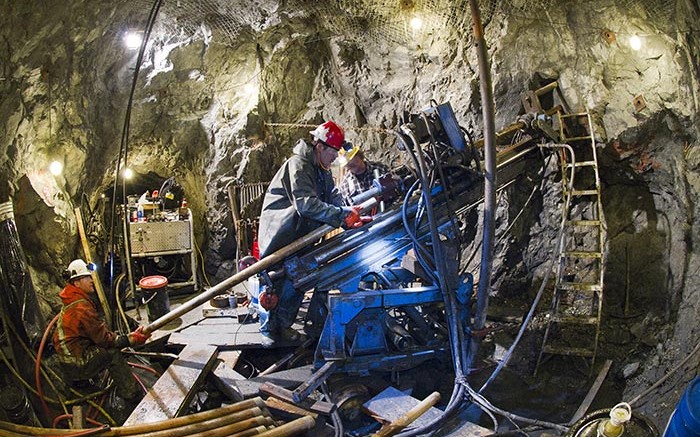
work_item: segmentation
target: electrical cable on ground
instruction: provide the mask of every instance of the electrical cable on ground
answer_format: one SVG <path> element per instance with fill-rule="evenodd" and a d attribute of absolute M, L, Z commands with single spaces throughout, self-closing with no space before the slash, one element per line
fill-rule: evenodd
<path fill-rule="evenodd" d="M 661 378 L 653 384 L 648 388 L 628 402 L 630 406 L 637 403 L 641 399 L 649 394 L 664 383 L 668 378 L 680 369 L 694 356 L 700 351 L 700 343 L 698 343 L 692 351 L 682 360 L 673 368 Z"/>
<path fill-rule="evenodd" d="M 508 362 L 513 352 L 519 343 L 534 314 L 536 308 L 543 294 L 555 264 L 552 263 L 547 271 L 536 296 L 526 316 L 523 321 L 516 337 L 514 341 L 487 381 L 482 386 L 478 393 L 482 393 L 488 386 L 498 375 L 502 369 Z M 560 253 L 564 242 L 564 230 L 566 223 L 567 217 L 566 213 L 562 213 L 558 234 L 556 240 L 556 246 L 555 253 Z M 564 212 L 568 211 L 574 184 L 574 175 L 575 167 L 571 165 L 571 175 L 563 207 Z M 575 155 L 573 149 L 565 144 L 560 145 L 542 145 L 542 147 L 560 147 L 566 149 L 570 154 L 571 158 L 570 162 L 575 163 Z"/>
<path fill-rule="evenodd" d="M 549 429 L 554 429 L 561 432 L 568 432 L 569 428 L 559 424 L 527 418 L 510 413 L 495 406 L 478 393 L 468 384 L 466 380 L 463 380 L 462 383 L 465 387 L 472 398 L 477 400 L 477 404 L 493 412 L 515 421 L 517 421 L 533 425 L 542 426 Z"/>

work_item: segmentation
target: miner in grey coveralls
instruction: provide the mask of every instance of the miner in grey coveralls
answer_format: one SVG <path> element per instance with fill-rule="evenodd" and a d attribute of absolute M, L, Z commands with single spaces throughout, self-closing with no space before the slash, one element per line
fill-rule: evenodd
<path fill-rule="evenodd" d="M 312 139 L 311 145 L 302 139 L 294 146 L 292 155 L 277 172 L 266 191 L 260 216 L 258 240 L 261 259 L 325 224 L 337 227 L 353 228 L 362 224 L 359 207 L 344 207 L 342 198 L 335 186 L 330 170 L 344 141 L 344 131 L 332 121 L 327 121 L 311 131 Z M 260 331 L 263 336 L 263 347 L 272 347 L 277 340 L 291 341 L 299 339 L 299 335 L 292 327 L 303 298 L 303 291 L 295 289 L 291 280 L 285 277 L 272 280 L 276 303 L 266 304 L 262 295 L 260 301 Z"/>

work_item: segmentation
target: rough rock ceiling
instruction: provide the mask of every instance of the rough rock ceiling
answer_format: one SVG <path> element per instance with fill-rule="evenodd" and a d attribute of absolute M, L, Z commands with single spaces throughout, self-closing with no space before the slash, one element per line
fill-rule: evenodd
<path fill-rule="evenodd" d="M 325 24 L 329 33 L 343 35 L 347 38 L 401 43 L 412 38 L 412 30 L 408 23 L 412 17 L 418 16 L 423 20 L 423 32 L 435 32 L 446 26 L 469 28 L 469 0 L 329 0 L 323 1 L 293 0 L 277 2 L 272 0 L 236 1 L 222 0 L 167 0 L 162 3 L 157 22 L 166 34 L 189 36 L 196 34 L 204 25 L 228 37 L 233 44 L 241 32 L 261 30 L 270 25 L 273 19 L 283 12 L 290 16 L 315 17 Z M 516 15 L 535 20 L 548 20 L 553 27 L 565 26 L 569 23 L 553 23 L 547 11 L 551 7 L 567 7 L 567 3 L 576 8 L 600 8 L 600 2 L 591 0 L 479 0 L 483 22 L 487 23 L 496 15 Z M 660 0 L 612 0 L 610 5 L 621 9 L 640 11 L 654 23 L 672 23 L 676 13 L 676 2 Z M 138 0 L 127 4 L 136 17 L 140 15 L 145 20 L 154 1 Z"/>

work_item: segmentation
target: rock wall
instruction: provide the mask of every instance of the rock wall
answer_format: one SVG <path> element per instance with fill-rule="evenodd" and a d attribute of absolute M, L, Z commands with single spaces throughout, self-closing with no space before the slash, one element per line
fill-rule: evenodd
<path fill-rule="evenodd" d="M 467 3 L 431 1 L 401 2 L 398 13 L 384 4 L 353 2 L 277 2 L 260 0 L 233 11 L 226 2 L 164 2 L 145 52 L 132 103 L 126 163 L 140 175 L 173 176 L 184 188 L 195 217 L 196 233 L 212 283 L 233 273 L 236 247 L 226 189 L 232 184 L 268 181 L 290 152 L 293 142 L 322 120 L 332 119 L 346 127 L 349 139 L 361 143 L 370 157 L 397 165 L 404 158 L 395 151 L 391 132 L 405 111 L 418 111 L 434 101 L 450 101 L 463 125 L 477 138 L 481 134 L 481 114 L 475 56 Z M 644 345 L 638 357 L 657 356 L 639 372 L 646 381 L 653 381 L 697 343 L 697 248 L 698 133 L 698 4 L 691 1 L 645 1 L 511 2 L 481 2 L 496 99 L 498 129 L 512 122 L 521 111 L 520 94 L 546 80 L 558 80 L 571 109 L 591 111 L 599 144 L 609 251 L 606 269 L 606 302 L 618 309 L 627 290 L 643 316 L 625 328 Z M 0 166 L 2 177 L 14 185 L 18 225 L 47 314 L 56 310 L 60 268 L 79 254 L 73 207 L 95 203 L 113 186 L 137 52 L 124 50 L 120 40 L 128 27 L 144 28 L 150 1 L 74 1 L 3 2 L 0 8 L 1 45 Z M 538 209 L 525 215 L 499 247 L 493 292 L 513 294 L 541 278 L 552 249 L 545 246 L 557 208 L 557 190 L 551 188 L 532 202 Z M 425 28 L 411 31 L 404 20 L 424 6 Z M 504 204 L 521 205 L 530 187 L 509 191 Z M 63 175 L 53 178 L 45 169 L 53 158 L 63 162 Z M 508 223 L 518 210 L 514 207 L 499 211 L 499 220 Z M 635 33 L 642 38 L 641 50 L 631 50 L 627 41 Z M 132 194 L 139 194 L 144 187 L 134 182 Z M 646 385 L 628 387 L 631 396 Z M 678 386 L 693 375 L 685 373 Z M 195 8 L 213 7 L 206 13 Z"/>

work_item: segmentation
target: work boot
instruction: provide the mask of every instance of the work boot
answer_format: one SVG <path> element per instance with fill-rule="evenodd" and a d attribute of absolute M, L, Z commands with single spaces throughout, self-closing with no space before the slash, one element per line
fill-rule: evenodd
<path fill-rule="evenodd" d="M 280 340 L 289 341 L 298 341 L 300 338 L 300 334 L 294 329 L 290 327 L 288 328 L 284 328 L 280 330 L 279 334 L 279 338 Z"/>
<path fill-rule="evenodd" d="M 270 334 L 272 333 L 265 332 L 261 332 L 261 346 L 264 348 L 271 348 L 275 346 L 275 342 L 276 342 L 275 338 Z"/>

